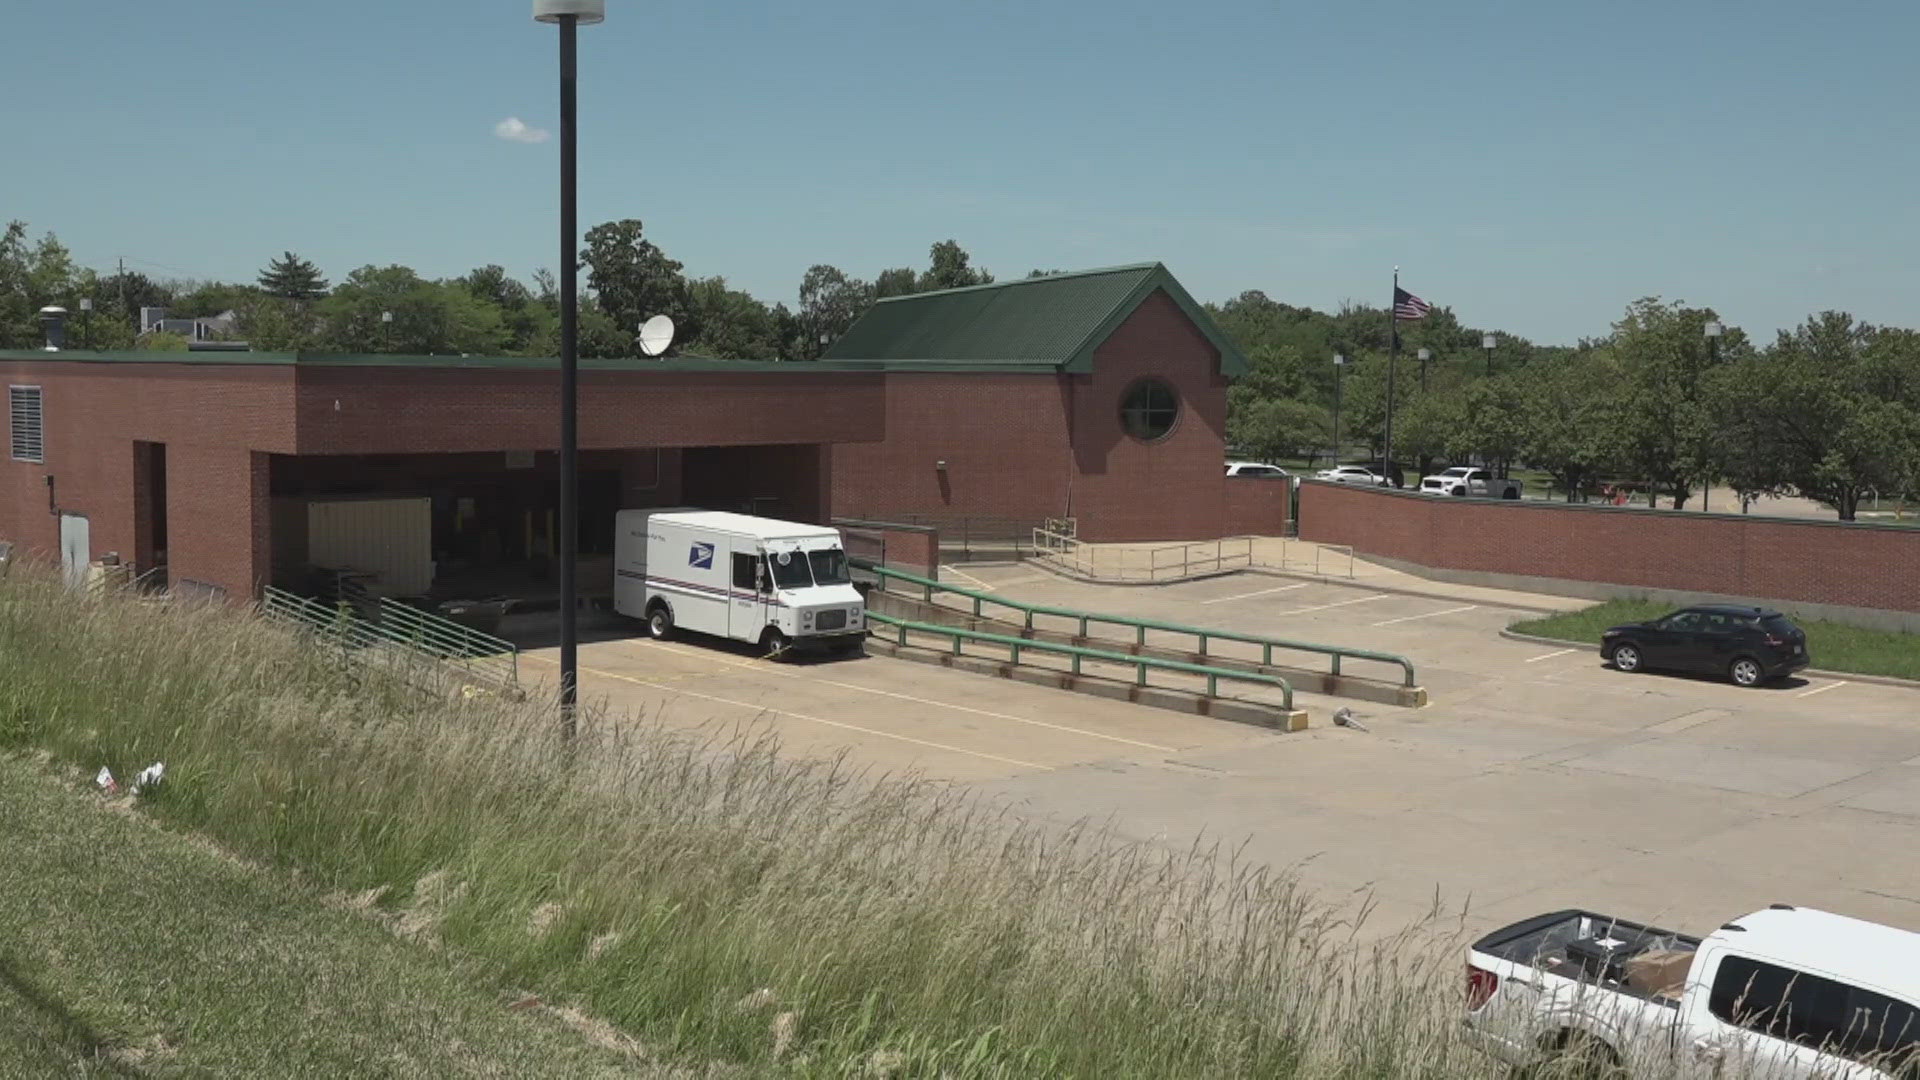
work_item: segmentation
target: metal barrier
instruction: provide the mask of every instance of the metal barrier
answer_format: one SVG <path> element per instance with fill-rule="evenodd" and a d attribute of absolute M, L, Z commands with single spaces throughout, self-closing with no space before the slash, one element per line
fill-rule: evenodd
<path fill-rule="evenodd" d="M 1228 679 L 1280 688 L 1284 709 L 1293 710 L 1292 686 L 1282 677 L 1078 646 L 1054 643 L 1019 637 L 902 619 L 869 611 L 867 617 L 870 627 L 875 623 L 894 627 L 898 633 L 898 645 L 906 647 L 908 631 L 950 637 L 954 656 L 962 655 L 962 641 L 974 641 L 1002 645 L 1010 648 L 1010 662 L 1019 665 L 1022 651 L 1036 651 L 1070 657 L 1072 674 L 1081 675 L 1083 662 L 1088 660 L 1136 667 L 1136 686 L 1147 686 L 1146 672 L 1150 668 L 1203 676 L 1207 679 L 1207 696 L 1216 698 L 1219 679 Z"/>
<path fill-rule="evenodd" d="M 1268 568 L 1291 571 L 1310 571 L 1317 575 L 1354 577 L 1354 552 L 1352 546 L 1299 541 L 1296 537 L 1280 538 L 1280 559 L 1276 562 L 1261 558 L 1256 564 Z M 1301 545 L 1311 548 L 1311 557 L 1295 556 L 1296 548 Z M 1342 554 L 1345 562 L 1344 574 L 1339 568 Z"/>
<path fill-rule="evenodd" d="M 1112 545 L 1089 545 L 1068 534 L 1036 527 L 1033 531 L 1035 558 L 1052 563 L 1086 578 L 1116 582 L 1175 582 L 1198 576 L 1248 568 L 1254 565 L 1253 537 L 1236 537 L 1147 548 Z"/>
<path fill-rule="evenodd" d="M 1342 675 L 1342 659 L 1394 664 L 1402 668 L 1404 687 L 1416 687 L 1415 669 L 1409 659 L 1397 654 L 1311 643 L 1224 630 L 1209 629 L 1120 615 L 1105 615 L 1023 602 L 953 585 L 880 565 L 862 566 L 877 577 L 883 591 L 889 578 L 918 586 L 925 600 L 931 604 L 936 593 L 949 593 L 970 599 L 974 617 L 984 617 L 985 605 L 996 605 L 1021 613 L 1024 628 L 1030 632 L 1036 629 L 1035 617 L 1048 617 L 1072 620 L 1077 624 L 1077 637 L 1090 638 L 1089 627 L 1096 625 L 1128 627 L 1135 631 L 1135 645 L 1145 647 L 1147 630 L 1197 637 L 1196 654 L 1206 656 L 1210 642 L 1229 641 L 1260 646 L 1262 665 L 1272 666 L 1275 649 L 1314 653 L 1331 657 L 1331 674 Z"/>
<path fill-rule="evenodd" d="M 511 689 L 518 686 L 517 647 L 510 642 L 383 597 L 378 603 L 379 621 L 368 621 L 340 608 L 270 587 L 264 589 L 260 609 L 264 615 L 290 622 L 345 650 L 401 649 L 411 656 L 460 669 L 473 679 Z"/>
<path fill-rule="evenodd" d="M 883 515 L 879 518 L 835 518 L 831 523 L 838 526 L 877 528 L 920 528 L 938 532 L 942 550 L 969 555 L 978 550 L 998 553 L 1010 548 L 1016 556 L 1028 550 L 1033 520 L 955 515 L 904 513 Z"/>

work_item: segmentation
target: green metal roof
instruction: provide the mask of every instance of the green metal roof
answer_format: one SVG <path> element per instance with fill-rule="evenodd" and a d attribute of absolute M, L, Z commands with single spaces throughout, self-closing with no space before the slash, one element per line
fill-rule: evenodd
<path fill-rule="evenodd" d="M 1093 352 L 1153 292 L 1163 290 L 1218 351 L 1222 374 L 1237 375 L 1246 371 L 1246 359 L 1163 265 L 1155 262 L 1061 274 L 888 298 L 875 303 L 826 353 L 825 361 L 884 362 L 890 370 L 920 370 L 957 365 L 969 369 L 1091 371 Z"/>
<path fill-rule="evenodd" d="M 95 351 L 72 349 L 55 351 L 37 350 L 0 350 L 0 362 L 50 362 L 128 364 L 172 364 L 209 367 L 292 366 L 299 368 L 331 367 L 558 370 L 559 362 L 555 357 L 380 354 L 336 354 L 252 351 Z M 579 361 L 581 371 L 678 372 L 744 374 L 804 374 L 834 372 L 869 372 L 899 367 L 888 364 L 730 360 L 688 356 L 661 360 L 649 358 L 584 358 Z"/>

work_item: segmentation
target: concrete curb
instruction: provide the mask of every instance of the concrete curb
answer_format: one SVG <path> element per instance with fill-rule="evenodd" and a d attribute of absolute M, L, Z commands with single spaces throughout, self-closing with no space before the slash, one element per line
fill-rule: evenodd
<path fill-rule="evenodd" d="M 1809 668 L 1797 673 L 1853 683 L 1863 683 L 1909 689 L 1920 690 L 1920 681 L 1886 676 Z M 1512 640 L 1531 643 L 1575 648 L 1591 652 L 1597 652 L 1597 644 L 1520 633 L 1502 629 L 1500 636 Z"/>
<path fill-rule="evenodd" d="M 876 636 L 868 637 L 866 651 L 904 660 L 929 664 L 1157 708 L 1248 724 L 1281 732 L 1301 732 L 1309 727 L 1307 711 L 1254 702 L 1212 698 L 1195 692 L 1158 687 L 1143 687 L 1116 680 L 1008 663 L 1004 661 L 899 644 Z"/>

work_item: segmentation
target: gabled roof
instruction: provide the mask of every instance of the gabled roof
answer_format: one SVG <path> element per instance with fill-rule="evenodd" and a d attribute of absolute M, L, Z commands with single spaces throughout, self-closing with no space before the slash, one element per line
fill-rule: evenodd
<path fill-rule="evenodd" d="M 1061 274 L 888 298 L 875 303 L 824 355 L 828 361 L 885 361 L 896 371 L 919 365 L 951 367 L 956 365 L 1011 370 L 1089 372 L 1094 351 L 1155 290 L 1163 290 L 1219 352 L 1221 374 L 1238 375 L 1246 371 L 1246 359 L 1163 265 L 1155 262 Z"/>

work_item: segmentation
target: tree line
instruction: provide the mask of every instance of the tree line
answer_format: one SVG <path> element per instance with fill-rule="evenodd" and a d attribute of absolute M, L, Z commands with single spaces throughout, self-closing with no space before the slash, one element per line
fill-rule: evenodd
<path fill-rule="evenodd" d="M 1850 520 L 1864 499 L 1920 497 L 1920 333 L 1863 323 L 1844 312 L 1822 312 L 1762 345 L 1731 325 L 1709 338 L 1712 309 L 1646 298 L 1631 305 L 1606 334 L 1571 346 L 1539 346 L 1517 335 L 1465 326 L 1446 307 L 1397 327 L 1402 341 L 1394 376 L 1395 457 L 1424 474 L 1441 462 L 1480 461 L 1502 470 L 1521 464 L 1547 472 L 1568 500 L 1584 499 L 1612 484 L 1683 507 L 1708 484 L 1727 484 L 1744 499 L 1787 492 L 1819 500 Z M 405 265 L 362 266 L 331 284 L 317 265 L 289 251 L 272 260 L 248 283 L 154 279 L 134 270 L 104 274 L 78 265 L 52 232 L 34 240 L 17 220 L 0 235 L 0 348 L 34 347 L 42 341 L 36 313 L 44 305 L 93 300 L 91 317 L 71 321 L 68 342 L 106 349 L 187 347 L 183 337 L 138 334 L 138 309 L 157 305 L 178 319 L 236 313 L 230 335 L 266 351 L 552 356 L 557 352 L 559 293 L 552 274 L 537 270 L 526 283 L 493 264 L 453 278 L 428 279 Z M 727 359 L 812 360 L 879 298 L 994 281 L 953 239 L 931 244 L 926 268 L 893 267 L 866 281 L 825 263 L 808 268 L 798 285 L 795 306 L 765 303 L 717 277 L 693 277 L 644 235 L 642 221 L 624 218 L 588 229 L 581 252 L 580 347 L 583 357 L 636 357 L 638 325 L 651 315 L 668 314 L 677 322 L 676 353 Z M 1228 438 L 1236 452 L 1269 460 L 1303 458 L 1311 465 L 1333 445 L 1336 401 L 1342 446 L 1360 444 L 1377 462 L 1384 444 L 1391 325 L 1383 309 L 1352 304 L 1332 314 L 1286 304 L 1252 290 L 1208 309 L 1251 361 L 1229 392 Z"/>
<path fill-rule="evenodd" d="M 139 309 L 163 306 L 171 319 L 236 315 L 227 336 L 264 351 L 552 356 L 558 352 L 559 292 L 553 274 L 539 269 L 525 282 L 493 264 L 457 277 L 432 279 L 402 265 L 363 265 L 332 284 L 316 265 L 292 252 L 283 252 L 247 283 L 157 279 L 137 271 L 102 272 L 79 266 L 53 232 L 32 241 L 26 223 L 14 221 L 0 237 L 0 348 L 34 347 L 43 341 L 37 311 L 54 303 L 70 309 L 69 345 L 108 349 L 186 349 L 183 335 L 140 332 Z M 953 239 L 932 244 L 926 268 L 889 267 L 867 282 L 826 263 L 810 267 L 799 282 L 795 306 L 765 303 L 719 277 L 693 277 L 644 235 L 641 220 L 606 221 L 586 232 L 580 253 L 579 344 L 582 357 L 637 357 L 637 327 L 652 315 L 668 314 L 676 323 L 675 354 L 726 359 L 813 360 L 878 298 L 994 281 Z M 82 317 L 80 299 L 90 299 L 94 310 Z"/>
<path fill-rule="evenodd" d="M 1424 474 L 1441 463 L 1479 462 L 1503 471 L 1519 463 L 1546 472 L 1568 501 L 1583 500 L 1616 485 L 1681 508 L 1710 485 L 1729 486 L 1745 503 L 1764 495 L 1794 494 L 1822 502 L 1850 521 L 1865 499 L 1920 499 L 1920 333 L 1869 325 L 1844 312 L 1820 312 L 1762 345 L 1706 308 L 1647 297 L 1631 304 L 1607 334 L 1568 346 L 1543 346 L 1497 331 L 1491 355 L 1482 346 L 1484 331 L 1462 326 L 1451 311 L 1437 307 L 1425 320 L 1398 323 L 1402 341 L 1395 370 L 1394 456 Z M 1211 310 L 1249 357 L 1251 370 L 1230 389 L 1229 440 L 1240 452 L 1269 459 L 1316 458 L 1332 445 L 1336 393 L 1343 442 L 1364 445 L 1375 462 L 1383 452 L 1391 330 L 1385 310 L 1352 305 L 1333 315 L 1287 305 L 1250 291 Z M 1418 349 L 1431 351 L 1423 386 Z M 1350 362 L 1336 373 L 1333 354 L 1343 352 Z"/>

